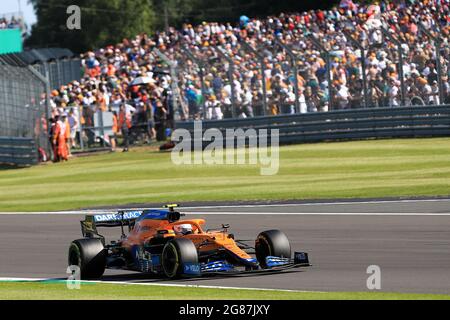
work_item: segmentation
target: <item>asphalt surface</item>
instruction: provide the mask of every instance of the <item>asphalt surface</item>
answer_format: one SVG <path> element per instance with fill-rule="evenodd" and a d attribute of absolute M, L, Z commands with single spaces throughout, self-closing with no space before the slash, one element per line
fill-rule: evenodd
<path fill-rule="evenodd" d="M 103 280 L 209 285 L 214 286 L 249 287 L 323 291 L 368 291 L 366 281 L 369 276 L 366 272 L 368 266 L 377 264 L 381 269 L 381 291 L 427 293 L 450 293 L 450 199 L 427 200 L 332 203 L 320 203 L 282 204 L 236 207 L 224 205 L 220 207 L 208 208 L 191 207 L 180 211 L 190 212 L 187 217 L 201 217 L 206 219 L 208 227 L 212 228 L 228 222 L 231 226 L 230 231 L 241 239 L 254 239 L 261 230 L 279 229 L 285 232 L 290 239 L 293 250 L 309 252 L 313 266 L 294 272 L 266 275 L 217 278 L 219 277 L 172 281 L 144 276 L 138 273 L 107 270 Z M 70 241 L 80 237 L 80 221 L 83 216 L 79 214 L 26 214 L 0 215 L 0 277 L 43 278 L 65 278 L 67 251 Z M 113 239 L 119 237 L 119 229 L 107 229 L 105 234 Z M 214 213 L 205 216 L 202 212 Z"/>

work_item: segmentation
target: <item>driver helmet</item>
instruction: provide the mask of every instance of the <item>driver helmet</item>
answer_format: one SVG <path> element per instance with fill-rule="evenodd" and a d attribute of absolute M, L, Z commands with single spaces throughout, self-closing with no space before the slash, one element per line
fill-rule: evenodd
<path fill-rule="evenodd" d="M 180 234 L 184 235 L 193 233 L 193 230 L 191 224 L 179 224 L 181 225 L 176 225 L 174 226 L 174 230 L 176 234 Z"/>

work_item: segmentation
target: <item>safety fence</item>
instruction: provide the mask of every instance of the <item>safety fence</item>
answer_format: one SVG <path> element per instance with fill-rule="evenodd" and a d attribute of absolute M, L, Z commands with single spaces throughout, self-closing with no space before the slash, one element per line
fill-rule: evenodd
<path fill-rule="evenodd" d="M 4 137 L 13 138 L 30 139 L 34 141 L 36 148 L 42 148 L 48 151 L 47 124 L 46 114 L 47 110 L 47 104 L 43 94 L 46 90 L 45 81 L 35 70 L 28 67 L 21 67 L 4 64 L 0 62 L 0 136 Z"/>
<path fill-rule="evenodd" d="M 225 138 L 227 129 L 241 128 L 245 130 L 250 129 L 279 129 L 279 140 L 281 144 L 341 140 L 352 140 L 374 138 L 432 137 L 450 135 L 450 106 L 405 107 L 349 110 L 333 111 L 325 113 L 257 117 L 244 119 L 227 119 L 219 121 L 202 121 L 202 132 L 212 128 L 220 130 Z M 178 128 L 188 129 L 194 138 L 194 121 L 176 123 Z"/>
<path fill-rule="evenodd" d="M 71 132 L 69 144 L 72 152 L 78 152 L 102 150 L 107 150 L 121 147 L 123 143 L 120 129 L 118 124 L 120 109 L 120 104 L 112 104 L 107 107 L 102 107 L 95 105 L 73 106 L 67 106 L 65 115 L 70 126 Z M 160 119 L 152 113 L 149 114 L 144 108 L 138 107 L 133 112 L 131 118 L 131 127 L 128 134 L 129 145 L 143 145 L 157 140 L 164 141 L 170 136 L 173 126 L 173 122 L 166 119 Z M 126 104 L 128 109 L 131 105 Z"/>
<path fill-rule="evenodd" d="M 33 146 L 35 150 L 28 158 L 33 158 L 37 155 L 41 155 L 41 158 L 50 158 L 52 153 L 49 136 L 50 125 L 48 121 L 50 114 L 50 102 L 49 98 L 51 89 L 71 81 L 79 79 L 81 75 L 79 58 L 72 58 L 73 54 L 69 51 L 64 49 L 39 49 L 16 54 L 0 55 L 0 136 L 17 140 L 23 142 L 23 139 L 34 141 Z M 0 146 L 3 150 L 14 151 L 11 145 L 5 145 L 1 143 L 16 141 L 16 140 L 0 140 Z M 14 163 L 6 160 L 16 159 L 15 157 L 3 155 L 0 162 Z M 20 165 L 29 164 L 29 160 L 22 160 L 18 159 L 16 163 Z M 30 150 L 29 144 L 26 148 L 20 150 L 20 154 L 25 156 L 26 150 Z"/>
<path fill-rule="evenodd" d="M 49 60 L 51 61 L 33 64 L 34 68 L 44 75 L 48 75 L 51 88 L 58 88 L 63 85 L 67 85 L 70 81 L 79 81 L 81 78 L 81 64 L 80 59 L 76 58 L 62 58 L 64 59 Z"/>
<path fill-rule="evenodd" d="M 56 89 L 63 85 L 66 85 L 70 82 L 75 80 L 80 81 L 82 75 L 81 68 L 81 61 L 74 53 L 67 49 L 59 48 L 45 48 L 41 49 L 34 49 L 25 51 L 20 53 L 16 53 L 1 55 L 0 59 L 3 63 L 15 66 L 32 66 L 44 77 L 48 78 L 49 85 L 50 89 Z"/>

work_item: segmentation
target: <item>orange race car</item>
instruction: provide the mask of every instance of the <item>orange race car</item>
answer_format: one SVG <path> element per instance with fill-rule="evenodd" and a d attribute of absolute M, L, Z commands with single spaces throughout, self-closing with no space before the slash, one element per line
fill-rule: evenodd
<path fill-rule="evenodd" d="M 256 239 L 254 248 L 242 240 L 235 240 L 234 235 L 228 232 L 229 225 L 222 225 L 220 229 L 204 230 L 205 219 L 193 219 L 179 220 L 183 214 L 173 209 L 178 205 L 168 205 L 162 210 L 119 211 L 115 214 L 103 214 L 87 215 L 81 226 L 83 239 L 74 240 L 70 246 L 68 256 L 69 266 L 78 266 L 82 279 L 96 279 L 103 275 L 105 268 L 131 270 L 164 275 L 169 278 L 215 274 L 230 275 L 259 272 L 275 272 L 297 267 L 309 266 L 308 253 L 296 251 L 291 259 L 291 249 L 289 241 L 285 234 L 278 230 L 269 230 L 260 233 Z M 106 243 L 105 237 L 98 233 L 97 227 L 121 227 L 121 240 Z M 125 234 L 125 226 L 128 230 L 128 235 Z"/>

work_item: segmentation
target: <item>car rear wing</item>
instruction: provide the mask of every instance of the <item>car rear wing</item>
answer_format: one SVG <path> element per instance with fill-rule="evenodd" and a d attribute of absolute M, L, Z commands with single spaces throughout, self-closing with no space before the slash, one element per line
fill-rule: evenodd
<path fill-rule="evenodd" d="M 141 216 L 145 212 L 141 210 L 131 210 L 127 211 L 123 211 L 119 211 L 116 213 L 86 215 L 84 221 L 80 221 L 82 234 L 85 237 L 90 237 L 99 236 L 103 238 L 97 231 L 97 227 L 122 227 L 122 235 L 123 233 L 123 227 L 128 225 L 129 229 L 134 225 L 135 220 Z"/>
<path fill-rule="evenodd" d="M 167 220 L 170 222 L 178 221 L 183 214 L 173 209 L 179 206 L 176 204 L 168 204 L 164 206 L 165 210 L 146 209 L 142 210 L 122 210 L 115 213 L 110 213 L 87 215 L 85 216 L 85 220 L 80 221 L 82 234 L 85 237 L 93 237 L 98 236 L 104 240 L 104 237 L 97 232 L 97 227 L 121 227 L 122 238 L 125 237 L 123 226 L 128 226 L 129 232 L 133 226 L 136 220 L 141 217 L 150 219 L 161 220 Z"/>

